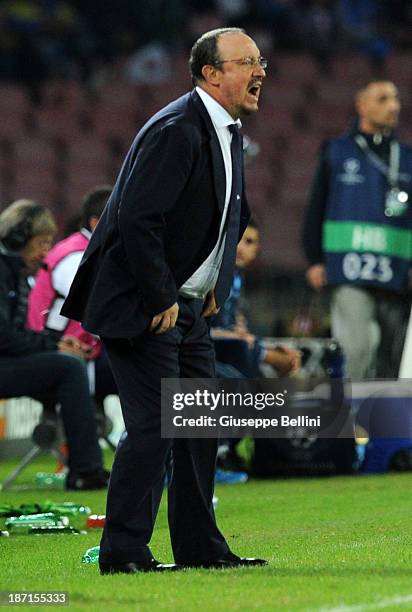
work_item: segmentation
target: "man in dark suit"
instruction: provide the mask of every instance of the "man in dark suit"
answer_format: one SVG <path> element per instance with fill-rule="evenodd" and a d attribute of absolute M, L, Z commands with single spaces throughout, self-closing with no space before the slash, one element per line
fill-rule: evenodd
<path fill-rule="evenodd" d="M 266 63 L 253 40 L 240 29 L 228 28 L 205 33 L 192 48 L 190 66 L 195 89 L 167 106 L 151 118 L 137 135 L 126 158 L 108 203 L 83 258 L 62 312 L 67 316 L 82 321 L 86 329 L 101 336 L 107 351 L 118 388 L 127 434 L 120 443 L 116 455 L 109 487 L 106 520 L 100 551 L 101 573 L 119 572 L 158 571 L 181 567 L 231 567 L 265 564 L 262 560 L 241 558 L 232 553 L 216 525 L 212 502 L 217 441 L 205 439 L 162 439 L 160 433 L 160 397 L 161 377 L 214 377 L 214 354 L 207 317 L 216 314 L 230 291 L 237 243 L 248 223 L 249 213 L 244 191 L 239 116 L 257 111 L 260 91 L 265 74 Z M 172 449 L 173 473 L 169 487 L 169 523 L 174 557 L 177 565 L 165 566 L 154 559 L 148 546 L 158 508 L 166 463 Z"/>

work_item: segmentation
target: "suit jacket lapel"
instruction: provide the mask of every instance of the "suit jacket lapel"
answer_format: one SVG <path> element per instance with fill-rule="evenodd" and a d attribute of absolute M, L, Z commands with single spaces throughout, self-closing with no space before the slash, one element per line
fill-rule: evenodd
<path fill-rule="evenodd" d="M 214 185 L 218 206 L 221 213 L 223 213 L 225 201 L 226 189 L 226 175 L 222 153 L 219 141 L 217 135 L 210 117 L 200 97 L 194 89 L 191 95 L 196 107 L 204 122 L 209 136 L 209 143 L 212 157 L 213 177 Z"/>

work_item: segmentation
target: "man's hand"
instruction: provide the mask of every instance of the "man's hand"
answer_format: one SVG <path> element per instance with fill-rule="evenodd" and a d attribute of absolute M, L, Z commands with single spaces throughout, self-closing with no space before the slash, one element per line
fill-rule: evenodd
<path fill-rule="evenodd" d="M 242 339 L 247 343 L 250 350 L 253 350 L 255 346 L 256 342 L 256 336 L 250 333 L 243 333 L 241 336 Z"/>
<path fill-rule="evenodd" d="M 306 274 L 306 278 L 308 283 L 313 289 L 317 290 L 321 290 L 326 284 L 326 269 L 324 264 L 314 264 L 307 270 Z"/>
<path fill-rule="evenodd" d="M 220 309 L 217 305 L 215 300 L 214 291 L 212 290 L 210 291 L 209 291 L 206 297 L 202 313 L 202 316 L 207 317 L 217 315 Z"/>
<path fill-rule="evenodd" d="M 246 327 L 240 327 L 237 325 L 233 327 L 233 331 L 237 336 L 239 338 L 245 341 L 248 345 L 249 349 L 253 349 L 255 345 L 256 341 L 256 337 L 254 334 L 250 333 Z"/>
<path fill-rule="evenodd" d="M 301 366 L 301 351 L 282 346 L 278 346 L 268 350 L 265 357 L 264 361 L 276 369 L 279 375 L 284 376 L 288 376 L 296 372 Z"/>
<path fill-rule="evenodd" d="M 78 338 L 71 336 L 63 336 L 60 340 L 58 344 L 58 351 L 70 354 L 81 358 L 86 360 L 91 358 L 90 357 L 93 349 L 87 343 L 81 342 Z"/>
<path fill-rule="evenodd" d="M 167 332 L 175 326 L 178 317 L 179 307 L 176 301 L 171 307 L 160 313 L 154 316 L 151 322 L 150 331 L 155 331 L 156 334 L 161 334 Z"/>

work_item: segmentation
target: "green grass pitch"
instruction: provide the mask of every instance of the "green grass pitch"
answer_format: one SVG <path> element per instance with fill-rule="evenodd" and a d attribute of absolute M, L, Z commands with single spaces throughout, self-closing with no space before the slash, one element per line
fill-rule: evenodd
<path fill-rule="evenodd" d="M 235 553 L 246 556 L 258 556 L 270 560 L 268 567 L 231 570 L 192 570 L 166 575 L 151 574 L 100 576 L 96 565 L 81 564 L 84 550 L 99 543 L 100 530 L 90 530 L 87 535 L 12 536 L 0 539 L 0 591 L 68 591 L 70 599 L 69 610 L 169 611 L 272 610 L 320 612 L 361 612 L 368 610 L 412 610 L 412 523 L 411 500 L 412 474 L 292 480 L 255 481 L 240 485 L 222 485 L 215 490 L 219 500 L 217 512 L 218 522 Z M 94 513 L 105 513 L 105 494 L 101 492 L 73 493 L 36 489 L 32 483 L 36 471 L 52 471 L 55 461 L 45 458 L 39 460 L 24 473 L 10 490 L 0 492 L 0 503 L 18 504 L 45 500 L 72 501 L 89 505 Z M 152 551 L 163 562 L 172 562 L 165 507 L 163 499 L 152 543 Z M 0 464 L 0 482 L 16 463 L 3 460 Z M 84 525 L 84 519 L 74 519 L 71 524 L 80 527 Z M 27 611 L 34 606 L 13 606 Z M 51 608 L 36 606 L 37 610 Z"/>

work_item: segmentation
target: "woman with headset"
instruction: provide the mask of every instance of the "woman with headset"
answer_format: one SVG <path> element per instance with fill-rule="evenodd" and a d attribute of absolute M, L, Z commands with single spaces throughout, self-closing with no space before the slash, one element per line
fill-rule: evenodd
<path fill-rule="evenodd" d="M 97 436 L 93 405 L 90 398 L 87 372 L 84 360 L 85 346 L 75 338 L 63 337 L 58 341 L 44 332 L 35 332 L 26 328 L 27 307 L 31 276 L 36 270 L 51 247 L 57 229 L 49 209 L 30 200 L 17 200 L 0 214 L 0 398 L 6 398 L 23 396 L 36 397 L 51 396 L 59 404 L 69 451 L 68 472 L 66 487 L 73 490 L 100 489 L 106 487 L 109 473 L 103 469 L 102 458 Z"/>

